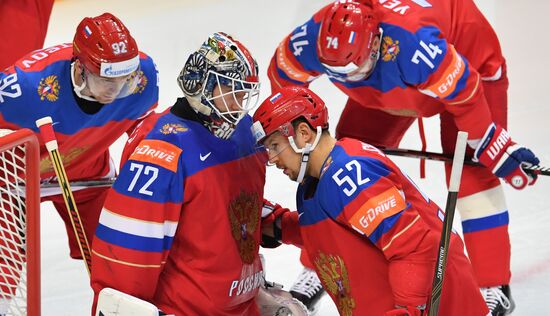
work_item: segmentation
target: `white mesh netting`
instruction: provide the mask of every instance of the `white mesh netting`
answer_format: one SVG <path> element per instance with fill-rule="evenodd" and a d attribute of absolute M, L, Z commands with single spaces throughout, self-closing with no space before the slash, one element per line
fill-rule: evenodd
<path fill-rule="evenodd" d="M 25 204 L 25 180 L 26 176 L 25 159 L 25 146 L 19 146 L 0 152 L 0 315 L 27 315 L 27 296 L 26 251 L 26 240 L 27 232 Z"/>

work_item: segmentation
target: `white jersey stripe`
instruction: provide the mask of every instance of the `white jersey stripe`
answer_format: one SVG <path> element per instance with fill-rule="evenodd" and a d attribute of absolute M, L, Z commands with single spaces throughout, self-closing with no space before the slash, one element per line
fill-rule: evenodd
<path fill-rule="evenodd" d="M 99 223 L 114 230 L 134 235 L 145 237 L 163 239 L 165 236 L 170 237 L 174 237 L 178 224 L 177 222 L 167 221 L 160 223 L 140 220 L 116 214 L 105 208 L 104 207 L 100 216 Z"/>

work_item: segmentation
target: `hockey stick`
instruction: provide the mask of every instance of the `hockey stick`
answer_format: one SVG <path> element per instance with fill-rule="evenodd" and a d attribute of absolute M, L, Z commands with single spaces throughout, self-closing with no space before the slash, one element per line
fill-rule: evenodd
<path fill-rule="evenodd" d="M 452 169 L 450 178 L 449 189 L 445 211 L 443 226 L 439 245 L 430 301 L 429 316 L 437 316 L 438 312 L 447 257 L 455 210 L 460 183 L 461 176 L 464 163 L 464 159 L 466 148 L 467 137 L 468 133 L 464 132 L 458 132 L 457 139 L 454 155 L 452 162 Z"/>
<path fill-rule="evenodd" d="M 90 249 L 89 245 L 72 192 L 60 155 L 52 124 L 52 120 L 51 117 L 45 117 L 36 121 L 36 125 L 40 129 L 40 133 L 44 141 L 46 147 L 48 151 L 59 182 L 64 200 L 69 213 L 70 220 L 75 233 L 80 250 L 85 262 L 88 273 L 90 276 L 91 260 Z"/>
<path fill-rule="evenodd" d="M 69 183 L 71 187 L 84 187 L 88 188 L 103 187 L 108 187 L 112 186 L 112 185 L 116 179 L 116 178 L 112 177 L 114 178 L 105 178 L 94 180 L 71 181 Z M 59 187 L 60 185 L 58 181 L 53 181 L 49 182 L 44 182 L 40 184 L 40 188 L 50 188 Z"/>
<path fill-rule="evenodd" d="M 452 157 L 441 153 L 427 152 L 420 151 L 407 149 L 391 148 L 387 148 L 381 147 L 380 149 L 387 155 L 401 156 L 405 157 L 414 158 L 426 159 L 439 161 L 450 162 L 452 161 Z M 550 176 L 550 167 L 545 167 L 538 165 L 533 165 L 528 167 L 526 166 L 522 166 L 522 170 L 529 174 L 533 174 L 546 176 Z M 465 165 L 483 167 L 480 163 L 474 162 L 471 158 L 467 158 L 464 162 Z"/>

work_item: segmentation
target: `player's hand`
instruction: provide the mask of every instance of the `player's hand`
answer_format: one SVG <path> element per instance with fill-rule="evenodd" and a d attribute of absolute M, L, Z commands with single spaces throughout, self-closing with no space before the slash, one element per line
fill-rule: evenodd
<path fill-rule="evenodd" d="M 524 147 L 520 147 L 512 141 L 507 131 L 498 125 L 492 124 L 487 131 L 485 135 L 481 140 L 475 151 L 473 160 L 480 163 L 489 168 L 497 176 L 502 178 L 514 188 L 520 190 L 535 183 L 536 179 L 536 175 L 529 175 L 522 170 L 522 166 L 529 166 L 539 164 L 539 160 L 532 151 Z"/>
<path fill-rule="evenodd" d="M 262 236 L 262 246 L 266 248 L 273 248 L 278 247 L 281 243 L 282 236 L 281 223 L 280 217 L 289 210 L 280 206 L 280 205 L 264 199 L 264 203 L 262 207 L 262 216 L 261 224 Z"/>

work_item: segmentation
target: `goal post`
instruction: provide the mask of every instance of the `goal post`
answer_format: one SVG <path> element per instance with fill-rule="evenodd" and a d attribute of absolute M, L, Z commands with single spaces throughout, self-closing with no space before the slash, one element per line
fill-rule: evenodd
<path fill-rule="evenodd" d="M 39 316 L 41 291 L 40 286 L 40 207 L 39 164 L 40 156 L 38 139 L 30 129 L 21 129 L 16 131 L 0 130 L 0 314 Z"/>

